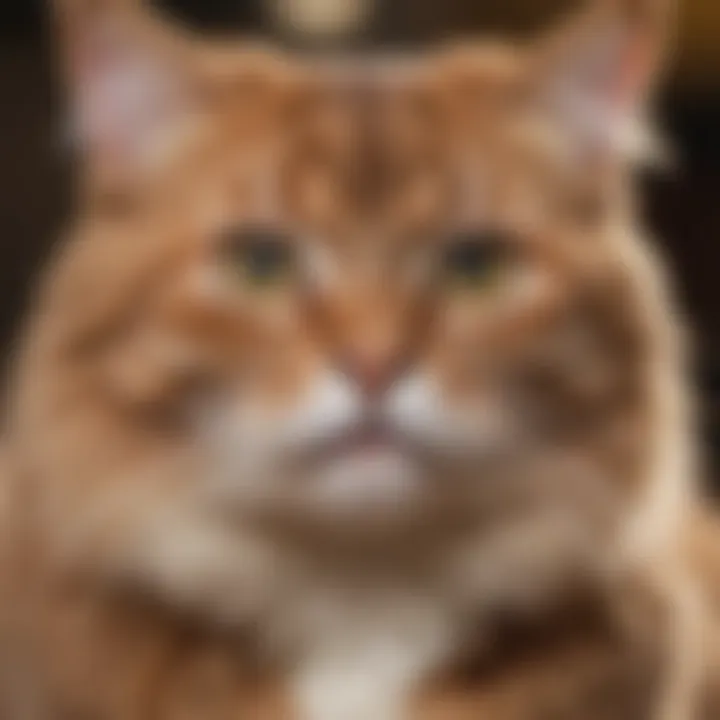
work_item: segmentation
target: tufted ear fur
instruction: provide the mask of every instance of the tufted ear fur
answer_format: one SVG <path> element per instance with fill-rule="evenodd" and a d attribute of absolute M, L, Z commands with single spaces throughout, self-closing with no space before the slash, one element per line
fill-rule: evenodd
<path fill-rule="evenodd" d="M 591 6 L 540 41 L 536 66 L 544 104 L 567 137 L 572 140 L 579 157 L 584 160 L 608 159 L 646 154 L 650 148 L 643 123 L 647 104 L 665 57 L 671 19 L 671 0 L 592 0 Z"/>
<path fill-rule="evenodd" d="M 72 137 L 82 153 L 91 183 L 112 184 L 130 181 L 157 166 L 180 134 L 187 130 L 199 110 L 199 87 L 193 55 L 194 43 L 179 29 L 159 20 L 137 0 L 57 0 L 56 5 L 67 83 L 69 87 L 69 112 Z"/>

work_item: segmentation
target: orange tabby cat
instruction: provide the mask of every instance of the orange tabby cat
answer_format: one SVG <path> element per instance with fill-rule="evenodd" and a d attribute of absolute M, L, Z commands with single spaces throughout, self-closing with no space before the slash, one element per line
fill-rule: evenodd
<path fill-rule="evenodd" d="M 294 58 L 244 45 L 205 43 L 167 26 L 133 2 L 68 0 L 59 7 L 77 137 L 84 156 L 77 221 L 44 282 L 14 369 L 5 440 L 3 512 L 2 717 L 11 720 L 445 720 L 677 720 L 720 717 L 714 693 L 718 577 L 713 520 L 705 518 L 696 487 L 680 338 L 661 271 L 642 237 L 632 200 L 631 171 L 654 150 L 641 120 L 660 59 L 667 9 L 650 0 L 599 0 L 566 27 L 527 45 L 488 43 L 416 57 L 369 60 Z"/>

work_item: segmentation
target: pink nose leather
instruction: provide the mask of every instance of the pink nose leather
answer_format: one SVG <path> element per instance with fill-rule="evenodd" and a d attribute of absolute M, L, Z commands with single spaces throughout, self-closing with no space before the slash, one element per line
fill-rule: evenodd
<path fill-rule="evenodd" d="M 384 394 L 398 376 L 401 368 L 401 361 L 400 354 L 393 348 L 365 348 L 356 346 L 345 353 L 342 362 L 342 368 L 349 378 L 353 380 L 364 395 L 370 398 L 376 398 Z"/>

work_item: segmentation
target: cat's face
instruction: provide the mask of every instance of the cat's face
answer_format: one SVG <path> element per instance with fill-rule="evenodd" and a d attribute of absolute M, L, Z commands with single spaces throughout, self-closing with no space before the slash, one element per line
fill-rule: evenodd
<path fill-rule="evenodd" d="M 529 359 L 566 311 L 575 272 L 565 256 L 543 177 L 511 154 L 523 152 L 512 140 L 511 117 L 498 108 L 497 132 L 465 133 L 431 90 L 416 96 L 370 88 L 330 90 L 323 99 L 314 99 L 266 141 L 279 147 L 260 149 L 260 139 L 244 139 L 260 157 L 252 170 L 245 147 L 202 180 L 219 205 L 211 226 L 197 229 L 204 253 L 186 271 L 198 283 L 196 307 L 230 316 L 223 343 L 231 343 L 232 358 L 217 398 L 205 404 L 198 432 L 217 454 L 223 495 L 328 513 L 411 512 L 415 503 L 457 501 L 452 484 L 477 483 L 484 458 L 515 452 L 535 423 L 521 387 Z M 428 115 L 416 117 L 412 102 L 426 101 Z"/>
<path fill-rule="evenodd" d="M 540 401 L 532 389 L 537 363 L 557 362 L 556 375 L 614 373 L 621 360 L 605 338 L 611 328 L 588 328 L 589 338 L 579 339 L 578 292 L 587 283 L 586 252 L 572 252 L 588 232 L 553 161 L 522 127 L 529 120 L 512 100 L 511 87 L 488 91 L 486 127 L 465 126 L 435 88 L 384 90 L 371 86 L 330 88 L 268 133 L 223 142 L 218 159 L 189 182 L 193 189 L 175 212 L 186 214 L 198 252 L 178 273 L 176 291 L 182 294 L 183 313 L 204 313 L 201 331 L 223 319 L 222 347 L 212 347 L 213 340 L 178 331 L 178 340 L 225 357 L 214 396 L 201 399 L 197 430 L 217 465 L 219 488 L 211 474 L 208 490 L 219 490 L 223 501 L 257 502 L 331 513 L 346 523 L 345 513 L 414 512 L 414 504 L 467 503 L 475 485 L 492 482 L 489 462 L 518 456 L 529 443 L 550 443 L 548 423 L 567 422 L 574 398 L 563 399 L 564 387 Z M 574 342 L 597 344 L 597 369 L 571 357 Z M 565 356 L 543 361 L 553 351 Z"/>
<path fill-rule="evenodd" d="M 107 243 L 91 262 L 91 271 L 114 297 L 111 312 L 90 307 L 78 338 L 111 400 L 172 421 L 183 443 L 197 449 L 201 469 L 190 481 L 198 504 L 235 515 L 258 515 L 356 529 L 432 517 L 476 519 L 481 512 L 495 513 L 498 498 L 517 507 L 582 496 L 588 519 L 598 509 L 599 497 L 627 491 L 623 479 L 640 460 L 645 341 L 621 238 L 610 229 L 621 211 L 612 196 L 622 163 L 621 134 L 587 121 L 587 109 L 611 112 L 601 104 L 604 74 L 615 72 L 615 61 L 601 56 L 552 83 L 538 69 L 538 55 L 509 47 L 481 46 L 470 51 L 372 67 L 254 59 L 256 75 L 230 54 L 215 92 L 153 107 L 147 102 L 126 122 L 170 134 L 163 113 L 196 102 L 188 129 L 130 201 L 94 204 L 86 226 L 87 244 Z M 97 112 L 88 126 L 101 147 L 110 135 L 125 163 L 137 147 Z M 108 100 L 89 95 L 88 106 Z"/>

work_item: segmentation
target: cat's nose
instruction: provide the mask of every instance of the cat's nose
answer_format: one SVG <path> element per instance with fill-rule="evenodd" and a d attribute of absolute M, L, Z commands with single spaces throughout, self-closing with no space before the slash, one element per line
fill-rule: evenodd
<path fill-rule="evenodd" d="M 420 322 L 427 314 L 421 312 L 426 305 L 415 302 L 415 296 L 410 293 L 402 294 L 399 288 L 387 285 L 381 287 L 360 285 L 359 288 L 351 285 L 342 292 L 304 295 L 308 326 L 333 364 L 363 395 L 367 401 L 377 402 L 407 370 L 419 348 L 428 323 Z"/>
<path fill-rule="evenodd" d="M 376 400 L 386 393 L 403 371 L 405 362 L 403 354 L 398 347 L 393 344 L 358 343 L 347 347 L 341 355 L 340 360 L 341 369 L 344 373 L 369 400 Z"/>

